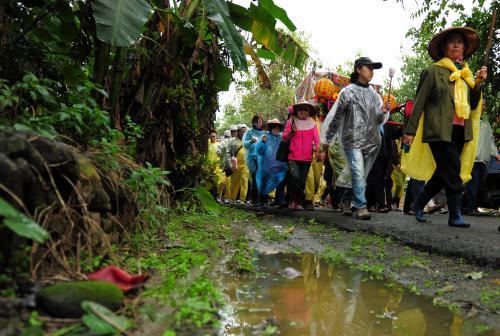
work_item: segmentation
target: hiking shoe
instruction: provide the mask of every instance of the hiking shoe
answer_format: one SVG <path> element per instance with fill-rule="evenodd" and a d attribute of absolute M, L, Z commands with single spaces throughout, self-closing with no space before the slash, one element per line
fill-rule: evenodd
<path fill-rule="evenodd" d="M 342 202 L 342 210 L 344 215 L 347 216 L 352 216 L 352 213 L 351 202 Z"/>
<path fill-rule="evenodd" d="M 380 208 L 376 211 L 379 213 L 387 213 L 391 211 L 388 207 L 383 207 L 381 208 Z"/>
<path fill-rule="evenodd" d="M 304 208 L 307 210 L 314 211 L 314 206 L 312 202 L 310 201 L 306 201 L 304 204 Z"/>
<path fill-rule="evenodd" d="M 356 219 L 363 220 L 369 220 L 371 219 L 371 215 L 368 211 L 367 208 L 361 208 L 355 210 Z"/>

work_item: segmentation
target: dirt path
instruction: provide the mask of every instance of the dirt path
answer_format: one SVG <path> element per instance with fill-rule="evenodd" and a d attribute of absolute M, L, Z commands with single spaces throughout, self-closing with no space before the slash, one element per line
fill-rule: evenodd
<path fill-rule="evenodd" d="M 454 228 L 447 225 L 448 216 L 439 214 L 427 215 L 431 223 L 417 223 L 413 216 L 408 216 L 400 212 L 391 212 L 387 214 L 372 214 L 373 218 L 369 221 L 359 221 L 352 217 L 347 217 L 329 210 L 317 209 L 313 211 L 307 211 L 291 212 L 287 209 L 279 210 L 274 208 L 262 209 L 257 210 L 266 214 L 296 218 L 313 219 L 319 222 L 333 225 L 343 230 L 351 231 L 355 230 L 389 236 L 407 245 L 426 251 L 438 253 L 442 255 L 462 258 L 474 264 L 489 266 L 496 269 L 500 268 L 500 233 L 498 229 L 500 222 L 500 217 L 466 217 L 472 224 L 471 228 L 467 229 Z M 246 209 L 256 211 L 255 207 Z"/>
<path fill-rule="evenodd" d="M 262 252 L 313 252 L 321 255 L 331 262 L 342 263 L 368 272 L 377 277 L 383 277 L 401 284 L 413 292 L 433 297 L 436 304 L 446 306 L 455 311 L 459 311 L 467 318 L 474 318 L 500 331 L 500 272 L 497 268 L 500 253 L 496 252 L 500 248 L 495 227 L 489 227 L 498 224 L 498 218 L 486 220 L 468 232 L 455 230 L 444 225 L 447 217 L 442 215 L 431 216 L 434 223 L 425 226 L 409 225 L 410 217 L 400 214 L 378 215 L 370 222 L 362 222 L 325 211 L 305 212 L 280 212 L 273 209 L 258 213 L 261 222 L 256 223 L 240 223 L 240 228 L 245 231 L 253 248 Z M 468 257 L 463 249 L 470 249 L 474 255 Z M 452 247 L 461 249 L 458 253 Z M 458 259 L 449 255 L 459 255 Z M 439 252 L 429 252 L 422 249 Z"/>

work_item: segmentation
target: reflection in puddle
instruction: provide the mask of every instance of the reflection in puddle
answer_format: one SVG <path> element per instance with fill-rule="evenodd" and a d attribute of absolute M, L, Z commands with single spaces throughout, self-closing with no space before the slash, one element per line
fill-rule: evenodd
<path fill-rule="evenodd" d="M 279 335 L 350 335 L 354 336 L 397 335 L 410 335 L 414 336 L 427 335 L 438 336 L 499 335 L 493 331 L 480 332 L 482 327 L 477 321 L 466 320 L 444 308 L 435 307 L 429 298 L 415 295 L 397 288 L 388 288 L 382 281 L 370 280 L 365 273 L 328 265 L 313 254 L 306 253 L 301 255 L 291 254 L 279 254 L 261 255 L 255 260 L 257 274 L 249 276 L 237 276 L 233 274 L 223 274 L 220 279 L 230 304 L 223 310 L 223 324 L 219 335 L 272 335 L 274 330 L 279 330 Z"/>

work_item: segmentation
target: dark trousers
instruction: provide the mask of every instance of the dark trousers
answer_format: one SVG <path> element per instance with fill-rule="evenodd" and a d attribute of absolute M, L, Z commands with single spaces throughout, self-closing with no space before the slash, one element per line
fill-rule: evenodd
<path fill-rule="evenodd" d="M 473 168 L 471 175 L 472 175 L 472 179 L 466 184 L 466 190 L 464 199 L 464 203 L 462 207 L 465 213 L 469 213 L 478 209 L 478 203 L 484 190 L 487 174 L 487 165 L 482 162 L 475 162 Z"/>
<path fill-rule="evenodd" d="M 367 180 L 367 184 L 365 193 L 368 207 L 374 207 L 383 208 L 387 206 L 386 201 L 386 197 L 385 193 L 386 189 L 386 178 L 387 168 L 389 164 L 389 160 L 386 158 L 379 155 L 375 161 L 373 166 L 368 176 Z"/>
<path fill-rule="evenodd" d="M 460 157 L 464 144 L 464 127 L 454 125 L 452 133 L 452 142 L 446 142 L 442 141 L 434 142 L 430 142 L 429 145 L 436 163 L 436 170 L 431 178 L 426 185 L 425 187 L 426 195 L 433 196 L 439 192 L 444 186 L 446 194 L 461 194 L 465 189 L 462 180 L 460 177 L 460 167 L 461 169 Z"/>
<path fill-rule="evenodd" d="M 407 188 L 404 200 L 403 211 L 405 213 L 409 213 L 411 209 L 411 205 L 416 199 L 418 195 L 425 186 L 425 181 L 413 179 L 411 177 L 407 185 Z"/>
<path fill-rule="evenodd" d="M 322 194 L 322 199 L 326 199 L 326 197 L 330 194 L 331 197 L 334 187 L 332 184 L 333 180 L 333 170 L 330 164 L 328 157 L 324 160 L 324 170 L 323 177 L 326 183 L 326 187 L 323 196 Z"/>
<path fill-rule="evenodd" d="M 292 202 L 294 201 L 300 204 L 304 202 L 305 197 L 304 193 L 308 174 L 310 168 L 311 162 L 297 161 L 289 161 L 289 182 L 288 187 L 289 197 L 289 201 Z"/>
<path fill-rule="evenodd" d="M 257 170 L 254 170 L 256 171 L 252 173 L 251 176 L 252 181 L 250 186 L 249 195 L 250 199 L 253 204 L 258 204 L 259 202 L 259 193 L 257 184 L 256 175 Z"/>
<path fill-rule="evenodd" d="M 282 205 L 286 203 L 285 198 L 285 186 L 287 185 L 288 181 L 288 179 L 286 178 L 281 182 L 280 182 L 276 188 L 275 197 L 275 201 L 274 203 L 278 205 Z"/>
<path fill-rule="evenodd" d="M 340 208 L 340 204 L 342 200 L 343 195 L 346 188 L 341 187 L 337 187 L 330 193 L 331 199 L 331 204 L 333 209 L 336 209 Z"/>

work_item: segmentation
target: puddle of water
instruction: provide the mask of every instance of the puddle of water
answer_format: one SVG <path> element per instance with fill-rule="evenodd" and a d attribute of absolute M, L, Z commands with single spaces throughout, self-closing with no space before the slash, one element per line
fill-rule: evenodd
<path fill-rule="evenodd" d="M 272 331 L 279 330 L 279 335 L 310 335 L 319 336 L 326 335 L 372 336 L 385 335 L 395 336 L 404 335 L 421 336 L 425 335 L 439 336 L 500 335 L 494 331 L 485 331 L 479 322 L 472 320 L 466 320 L 444 308 L 434 306 L 429 298 L 412 294 L 405 290 L 388 287 L 381 281 L 370 279 L 365 273 L 329 265 L 313 254 L 308 253 L 300 254 L 274 254 L 260 255 L 254 260 L 257 272 L 253 275 L 239 276 L 230 273 L 221 275 L 221 283 L 228 298 L 229 303 L 221 313 L 223 319 L 219 335 L 274 335 Z M 294 271 L 300 272 L 300 276 L 294 278 Z"/>

